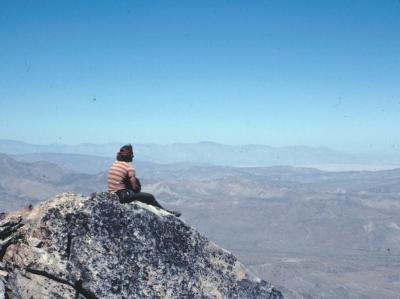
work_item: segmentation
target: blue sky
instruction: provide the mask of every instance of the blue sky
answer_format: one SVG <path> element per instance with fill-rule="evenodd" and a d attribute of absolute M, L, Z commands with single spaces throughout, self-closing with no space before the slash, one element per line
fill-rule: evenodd
<path fill-rule="evenodd" d="M 400 149 L 400 0 L 358 1 L 272 1 L 0 1 L 0 139 L 15 139 L 33 143 L 65 143 L 129 141 L 133 143 L 162 143 L 212 141 L 230 144 L 265 144 L 275 146 L 295 145 L 326 146 L 340 150 Z"/>

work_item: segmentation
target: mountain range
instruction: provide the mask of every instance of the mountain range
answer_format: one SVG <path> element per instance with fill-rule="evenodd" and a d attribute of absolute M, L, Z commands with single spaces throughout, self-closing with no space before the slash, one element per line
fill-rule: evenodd
<path fill-rule="evenodd" d="M 176 143 L 167 145 L 151 144 L 133 144 L 137 161 L 166 164 L 173 163 L 195 163 L 241 167 L 252 167 L 286 165 L 295 166 L 316 166 L 321 168 L 346 169 L 356 168 L 365 169 L 374 169 L 393 168 L 400 165 L 400 154 L 396 152 L 387 153 L 383 155 L 362 153 L 355 154 L 342 152 L 323 147 L 290 146 L 286 147 L 274 147 L 262 145 L 247 145 L 237 146 L 227 145 L 211 142 L 201 142 L 197 143 Z M 123 143 L 90 144 L 66 145 L 59 144 L 45 145 L 38 145 L 9 140 L 0 140 L 0 152 L 16 156 L 22 156 L 27 161 L 39 161 L 43 155 L 47 155 L 47 159 L 65 160 L 66 156 L 58 159 L 55 155 L 68 154 L 98 157 L 93 159 L 102 160 L 104 165 L 105 158 L 112 160 Z M 79 160 L 81 156 L 70 156 L 72 160 Z M 89 168 L 85 170 L 93 173 L 95 169 Z"/>
<path fill-rule="evenodd" d="M 268 279 L 282 290 L 286 298 L 397 298 L 392 295 L 400 293 L 400 186 L 400 169 L 378 171 L 325 172 L 317 169 L 286 166 L 264 167 L 239 167 L 184 163 L 158 164 L 150 162 L 137 162 L 136 166 L 138 175 L 142 180 L 144 191 L 153 193 L 166 208 L 182 210 L 183 219 L 216 242 L 234 253 L 259 276 Z M 106 190 L 106 173 L 84 174 L 66 168 L 64 164 L 57 165 L 47 161 L 26 162 L 18 161 L 7 155 L 0 155 L 0 207 L 5 210 L 42 200 L 63 191 L 79 192 L 88 195 L 93 192 Z"/>

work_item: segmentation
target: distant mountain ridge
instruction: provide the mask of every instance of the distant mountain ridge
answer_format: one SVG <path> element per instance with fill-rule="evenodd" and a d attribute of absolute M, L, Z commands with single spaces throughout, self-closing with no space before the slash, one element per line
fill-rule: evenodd
<path fill-rule="evenodd" d="M 12 210 L 26 205 L 35 203 L 39 200 L 56 194 L 61 192 L 72 191 L 87 194 L 106 189 L 106 181 L 105 174 L 90 175 L 77 172 L 67 169 L 46 161 L 41 161 L 30 163 L 18 161 L 4 154 L 0 154 L 0 210 Z"/>
<path fill-rule="evenodd" d="M 245 145 L 239 146 L 227 145 L 211 142 L 200 142 L 198 143 L 177 143 L 165 145 L 153 144 L 133 144 L 136 157 L 136 160 L 163 164 L 184 162 L 243 167 L 287 165 L 294 166 L 304 165 L 353 164 L 363 165 L 368 164 L 387 164 L 400 165 L 400 160 L 392 157 L 383 158 L 370 155 L 358 155 L 341 152 L 324 147 L 308 147 L 304 146 L 274 147 L 262 145 Z M 48 145 L 38 145 L 10 140 L 0 140 L 0 152 L 11 155 L 30 155 L 30 159 L 26 157 L 27 161 L 36 161 L 33 155 L 45 154 L 54 156 L 44 160 L 58 159 L 53 154 L 67 154 L 93 156 L 114 159 L 117 151 L 123 143 L 115 143 L 95 144 L 87 143 L 75 145 L 52 144 Z M 100 163 L 109 163 L 109 159 Z"/>
<path fill-rule="evenodd" d="M 47 161 L 68 169 L 82 173 L 91 174 L 95 174 L 107 170 L 113 162 L 114 162 L 115 158 L 109 157 L 110 158 L 105 157 L 89 155 L 78 154 L 58 153 L 31 153 L 33 154 L 9 155 L 13 158 L 18 161 L 31 163 L 41 161 Z"/>

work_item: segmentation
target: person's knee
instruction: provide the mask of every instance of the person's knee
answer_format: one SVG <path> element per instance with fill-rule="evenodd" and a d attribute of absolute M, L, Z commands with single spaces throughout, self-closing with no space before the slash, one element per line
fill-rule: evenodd
<path fill-rule="evenodd" d="M 139 192 L 141 193 L 137 193 L 137 195 L 146 200 L 155 200 L 155 198 L 152 194 L 144 192 Z"/>

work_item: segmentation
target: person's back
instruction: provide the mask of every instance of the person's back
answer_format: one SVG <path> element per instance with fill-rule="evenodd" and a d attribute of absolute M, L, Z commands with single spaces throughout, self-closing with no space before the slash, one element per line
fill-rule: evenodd
<path fill-rule="evenodd" d="M 128 174 L 133 174 L 134 176 L 134 170 L 132 164 L 128 162 L 122 161 L 118 161 L 117 159 L 110 168 L 108 174 L 108 191 L 111 192 L 116 192 L 119 190 L 125 189 L 127 188 L 126 183 L 127 178 L 131 176 Z"/>

